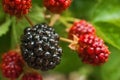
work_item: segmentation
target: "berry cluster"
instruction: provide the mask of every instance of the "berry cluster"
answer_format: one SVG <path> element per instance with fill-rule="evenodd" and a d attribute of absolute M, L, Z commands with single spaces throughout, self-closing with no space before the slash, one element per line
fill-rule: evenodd
<path fill-rule="evenodd" d="M 17 17 L 21 17 L 23 15 L 28 14 L 29 10 L 30 9 L 32 4 L 31 0 L 2 0 L 3 10 L 7 13 L 11 15 L 13 15 Z"/>
<path fill-rule="evenodd" d="M 10 51 L 6 53 L 2 56 L 2 61 L 1 65 L 2 73 L 6 78 L 15 79 L 19 77 L 23 70 L 23 63 L 22 58 L 17 52 L 13 51 Z"/>
<path fill-rule="evenodd" d="M 106 62 L 108 59 L 108 57 L 110 53 L 107 46 L 104 44 L 103 40 L 94 35 L 90 34 L 84 34 L 86 35 L 82 35 L 79 39 L 79 45 L 80 45 L 78 49 L 79 53 L 78 51 L 80 58 L 81 56 L 82 61 L 86 63 L 88 63 L 94 65 L 99 65 Z"/>
<path fill-rule="evenodd" d="M 10 14 L 12 16 L 16 16 L 17 18 L 21 17 L 26 14 L 28 14 L 28 11 L 29 13 L 31 6 L 32 8 L 32 0 L 2 0 L 2 5 L 4 12 Z M 53 13 L 61 13 L 69 7 L 71 3 L 71 0 L 43 0 L 43 3 L 46 8 Z"/>
<path fill-rule="evenodd" d="M 71 0 L 43 0 L 43 3 L 46 8 L 53 13 L 61 13 L 69 7 L 71 3 Z"/>
<path fill-rule="evenodd" d="M 43 71 L 50 70 L 48 69 L 53 69 L 56 65 L 60 63 L 61 60 L 62 50 L 59 46 L 59 36 L 54 30 L 54 29 L 49 26 L 45 24 L 38 24 L 36 25 L 31 28 L 29 28 L 29 27 L 25 29 L 24 34 L 22 36 L 21 40 L 22 44 L 21 42 L 21 47 L 22 55 L 24 59 L 30 67 L 34 68 L 35 69 L 41 69 Z"/>
<path fill-rule="evenodd" d="M 1 68 L 3 76 L 10 79 L 11 80 L 16 80 L 18 77 L 19 79 L 19 77 L 22 73 L 24 70 L 23 69 L 24 65 L 25 67 L 24 62 L 21 55 L 17 52 L 15 51 L 10 51 L 2 55 L 2 59 Z M 40 74 L 33 72 L 35 73 L 26 73 L 23 75 L 21 80 L 42 80 L 42 76 Z"/>
<path fill-rule="evenodd" d="M 24 31 L 23 35 L 21 37 L 21 41 L 20 48 L 22 56 L 17 52 L 15 51 L 10 51 L 4 54 L 3 53 L 1 66 L 2 72 L 2 73 L 6 78 L 10 78 L 11 80 L 16 79 L 19 77 L 24 70 L 23 67 L 27 65 L 24 65 L 24 61 L 26 62 L 28 66 L 34 69 L 39 69 L 43 71 L 47 71 L 48 70 L 53 69 L 60 63 L 62 55 L 62 49 L 59 45 L 59 36 L 52 27 L 44 23 L 40 24 L 38 24 L 31 27 L 27 27 Z M 84 20 L 80 20 L 79 22 L 75 22 L 70 29 L 68 34 L 68 38 L 70 39 L 72 39 L 68 41 L 71 42 L 71 40 L 75 40 L 74 38 L 74 36 L 78 38 L 79 39 L 76 39 L 77 42 L 73 43 L 73 45 L 75 44 L 75 47 L 77 51 L 79 56 L 82 60 L 85 63 L 95 65 L 100 65 L 106 62 L 108 59 L 110 53 L 107 46 L 105 44 L 103 40 L 95 35 L 96 33 L 96 31 L 93 25 Z M 2 4 L 3 8 L 4 11 L 12 16 L 16 16 L 18 18 L 22 17 L 23 15 L 28 14 L 32 5 L 32 0 L 2 0 Z M 72 1 L 73 0 L 43 0 L 43 4 L 50 12 L 59 14 L 61 13 L 69 7 Z M 25 73 L 25 71 L 23 77 L 22 75 L 22 80 L 42 80 L 42 78 L 40 74 L 36 73 Z M 26 18 L 30 23 L 32 21 L 30 21 Z"/>
<path fill-rule="evenodd" d="M 75 22 L 71 28 L 70 28 L 68 37 L 71 39 L 75 38 L 72 36 L 74 35 L 78 37 L 78 44 L 76 45 L 78 45 L 77 49 L 78 47 L 77 51 L 79 56 L 82 60 L 85 64 L 86 63 L 94 65 L 100 65 L 104 63 L 108 60 L 108 57 L 110 53 L 107 46 L 104 44 L 104 41 L 95 35 L 95 30 L 94 26 L 84 20 L 80 20 L 79 22 Z"/>
<path fill-rule="evenodd" d="M 95 34 L 95 28 L 93 27 L 94 26 L 84 20 L 79 20 L 81 21 L 75 22 L 74 23 L 70 29 L 68 34 L 68 38 L 71 39 L 73 39 L 73 35 L 77 36 L 78 37 L 79 37 L 84 34 Z"/>

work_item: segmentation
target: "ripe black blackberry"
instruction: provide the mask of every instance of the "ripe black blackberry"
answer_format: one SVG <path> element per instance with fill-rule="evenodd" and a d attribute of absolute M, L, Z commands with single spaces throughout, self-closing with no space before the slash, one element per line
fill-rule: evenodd
<path fill-rule="evenodd" d="M 41 69 L 43 71 L 47 71 L 47 70 L 55 68 L 55 66 L 59 64 L 61 60 L 62 53 L 62 49 L 59 46 L 59 36 L 55 31 L 54 29 L 47 25 L 42 23 L 43 24 L 38 24 L 34 26 L 31 28 L 29 27 L 24 30 L 24 33 L 21 38 L 21 49 L 23 58 L 26 62 L 28 65 L 29 66 L 35 69 Z"/>

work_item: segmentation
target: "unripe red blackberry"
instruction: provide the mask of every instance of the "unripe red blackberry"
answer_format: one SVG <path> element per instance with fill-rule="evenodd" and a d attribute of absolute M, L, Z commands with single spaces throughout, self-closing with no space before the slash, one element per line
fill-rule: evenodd
<path fill-rule="evenodd" d="M 71 3 L 71 0 L 43 0 L 43 3 L 46 8 L 53 13 L 61 13 L 69 7 Z"/>
<path fill-rule="evenodd" d="M 104 63 L 108 60 L 108 57 L 110 53 L 107 46 L 104 44 L 103 40 L 94 35 L 90 34 L 88 34 L 80 36 L 79 41 L 79 46 L 78 51 L 79 55 L 83 62 L 94 65 L 100 65 Z"/>
<path fill-rule="evenodd" d="M 22 80 L 43 80 L 41 75 L 37 73 L 27 73 L 23 75 Z"/>
<path fill-rule="evenodd" d="M 74 23 L 70 29 L 69 32 L 68 37 L 69 39 L 73 39 L 73 35 L 77 36 L 78 37 L 79 37 L 84 34 L 95 34 L 95 29 L 93 25 L 89 23 L 84 20 L 79 20 L 81 21 L 75 22 Z"/>
<path fill-rule="evenodd" d="M 60 63 L 61 60 L 62 50 L 59 46 L 59 36 L 54 30 L 54 29 L 49 26 L 45 24 L 38 24 L 36 25 L 31 28 L 29 28 L 29 27 L 25 29 L 24 33 L 21 38 L 21 47 L 22 55 L 24 59 L 28 65 L 29 66 L 35 69 L 42 69 L 40 70 L 44 71 L 55 68 L 56 65 Z"/>
<path fill-rule="evenodd" d="M 5 78 L 15 79 L 19 77 L 23 70 L 23 63 L 22 58 L 17 52 L 13 51 L 10 51 L 8 52 L 4 54 L 3 53 L 1 67 L 3 76 L 7 77 Z"/>
<path fill-rule="evenodd" d="M 10 14 L 12 17 L 13 15 L 17 17 L 21 17 L 23 15 L 28 14 L 30 7 L 31 9 L 32 4 L 31 0 L 2 0 L 2 3 L 3 9 L 5 12 L 6 13 Z"/>

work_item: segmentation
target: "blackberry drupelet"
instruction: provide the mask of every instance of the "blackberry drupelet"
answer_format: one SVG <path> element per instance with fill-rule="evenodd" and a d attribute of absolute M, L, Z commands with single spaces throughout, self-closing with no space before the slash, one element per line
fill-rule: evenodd
<path fill-rule="evenodd" d="M 62 52 L 62 50 L 60 46 L 59 45 L 59 36 L 55 31 L 54 29 L 47 25 L 42 23 L 43 24 L 38 24 L 34 26 L 31 28 L 29 27 L 24 30 L 24 33 L 21 38 L 21 50 L 23 58 L 26 62 L 28 65 L 29 66 L 35 69 L 39 69 L 43 71 L 47 71 L 47 70 L 55 68 L 55 66 L 59 64 L 61 60 Z"/>

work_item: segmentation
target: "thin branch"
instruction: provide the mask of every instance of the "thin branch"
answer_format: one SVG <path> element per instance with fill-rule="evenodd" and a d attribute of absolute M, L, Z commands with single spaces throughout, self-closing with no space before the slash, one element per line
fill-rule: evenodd
<path fill-rule="evenodd" d="M 60 17 L 60 14 L 56 14 L 53 16 L 52 17 L 50 21 L 49 26 L 53 26 Z"/>
<path fill-rule="evenodd" d="M 72 43 L 75 41 L 65 38 L 61 37 L 60 36 L 60 40 L 65 42 Z"/>
<path fill-rule="evenodd" d="M 24 15 L 25 19 L 28 21 L 31 26 L 35 26 L 34 25 L 27 15 Z"/>

